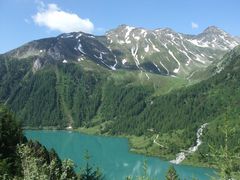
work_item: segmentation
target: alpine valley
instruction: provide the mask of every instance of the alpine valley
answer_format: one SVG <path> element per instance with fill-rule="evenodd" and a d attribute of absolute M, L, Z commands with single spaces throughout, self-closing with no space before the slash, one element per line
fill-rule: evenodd
<path fill-rule="evenodd" d="M 11 109 L 21 121 L 24 127 L 42 129 L 46 128 L 55 129 L 77 129 L 83 132 L 98 134 L 125 136 L 129 138 L 132 151 L 161 157 L 170 160 L 175 159 L 176 154 L 193 146 L 198 145 L 194 152 L 189 154 L 184 162 L 201 165 L 212 165 L 208 155 L 211 146 L 221 147 L 225 137 L 221 130 L 226 123 L 231 127 L 235 127 L 234 137 L 229 138 L 229 148 L 233 154 L 240 153 L 240 149 L 236 148 L 240 137 L 240 123 L 239 119 L 240 111 L 240 88 L 239 84 L 240 74 L 240 37 L 234 37 L 219 28 L 212 26 L 197 35 L 186 35 L 167 28 L 152 30 L 121 25 L 118 28 L 108 31 L 105 36 L 97 36 L 80 32 L 61 34 L 57 37 L 35 40 L 4 54 L 0 55 L 0 101 Z M 239 171 L 239 165 L 234 170 Z M 201 126 L 205 128 L 198 131 Z"/>

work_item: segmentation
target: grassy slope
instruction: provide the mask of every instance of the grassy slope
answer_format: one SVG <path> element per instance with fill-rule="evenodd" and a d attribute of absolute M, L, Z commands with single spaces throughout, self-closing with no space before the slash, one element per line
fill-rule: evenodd
<path fill-rule="evenodd" d="M 239 97 L 238 76 L 238 64 L 234 64 L 235 72 L 230 68 L 219 75 L 201 83 L 188 88 L 189 82 L 180 78 L 166 77 L 148 73 L 149 81 L 145 74 L 138 71 L 109 71 L 89 61 L 85 61 L 75 64 L 70 63 L 66 64 L 58 64 L 58 70 L 52 72 L 52 66 L 50 65 L 34 74 L 30 73 L 31 69 L 24 60 L 20 63 L 14 63 L 8 62 L 7 71 L 14 76 L 6 76 L 1 87 L 9 86 L 11 90 L 9 105 L 23 118 L 27 119 L 26 123 L 33 123 L 32 117 L 35 117 L 34 123 L 40 123 L 47 126 L 57 124 L 61 121 L 63 127 L 68 125 L 69 121 L 65 118 L 72 116 L 76 126 L 81 126 L 92 127 L 86 130 L 82 127 L 82 131 L 96 133 L 108 134 L 110 132 L 105 127 L 112 127 L 115 131 L 120 130 L 119 127 L 132 132 L 120 131 L 120 135 L 126 135 L 130 138 L 130 143 L 134 151 L 163 157 L 172 158 L 180 149 L 188 147 L 192 144 L 195 139 L 195 131 L 201 123 L 212 120 L 212 122 L 221 120 L 222 116 L 226 112 L 224 108 L 233 105 L 237 105 L 231 108 L 231 113 L 237 112 L 239 105 L 238 101 Z M 101 109 L 102 103 L 109 94 L 114 91 L 128 94 L 123 94 L 123 98 L 120 102 L 126 103 L 121 107 L 117 105 L 113 106 L 115 102 L 108 100 L 109 106 L 105 109 Z M 136 108 L 137 112 L 131 112 L 132 106 L 127 107 L 129 102 L 135 104 L 139 100 L 125 101 L 132 99 L 127 96 L 131 93 L 132 98 L 136 95 L 143 104 L 143 110 L 139 115 L 138 110 L 142 108 L 142 103 Z M 125 117 L 120 117 L 125 111 L 129 116 L 134 113 L 134 118 L 132 122 L 126 121 L 121 125 L 123 119 L 129 120 Z M 141 129 L 144 135 L 140 137 L 128 134 L 134 134 L 134 129 Z M 152 142 L 158 133 L 159 135 L 158 143 L 163 144 L 164 149 Z M 107 120 L 103 115 L 113 107 L 118 112 L 110 112 Z M 5 89 L 1 88 L 1 97 L 6 98 L 7 96 Z M 19 88 L 14 86 L 19 79 L 22 85 Z M 14 73 L 14 69 L 19 69 L 22 71 Z M 174 120 L 175 126 L 168 123 Z M 182 90 L 176 91 L 179 87 L 184 87 Z M 114 98 L 121 94 L 112 94 Z M 192 121 L 187 121 L 193 117 L 197 117 Z M 154 132 L 148 131 L 154 126 Z M 232 118 L 237 124 L 237 117 Z M 162 132 L 162 125 L 167 127 Z M 152 100 L 153 105 L 147 103 Z M 174 118 L 178 116 L 178 121 Z M 206 147 L 205 148 L 201 151 L 206 151 Z M 47 121 L 54 119 L 52 122 Z"/>
<path fill-rule="evenodd" d="M 160 97 L 156 96 L 155 100 L 156 106 L 143 110 L 150 115 L 156 113 L 160 115 L 167 112 L 160 107 L 166 106 L 166 109 L 171 109 L 176 106 L 175 110 L 170 113 L 175 117 L 178 117 L 179 120 L 187 118 L 193 121 L 180 121 L 187 124 L 177 125 L 179 131 L 159 132 L 159 137 L 158 142 L 166 148 L 162 148 L 153 143 L 153 141 L 157 134 L 157 132 L 148 132 L 148 129 L 146 128 L 144 136 L 139 137 L 135 136 L 127 136 L 130 140 L 132 150 L 141 153 L 146 153 L 150 155 L 165 156 L 163 157 L 172 158 L 175 152 L 174 149 L 180 150 L 181 148 L 185 149 L 191 146 L 195 138 L 196 129 L 204 122 L 210 122 L 210 124 L 204 133 L 203 139 L 203 143 L 200 147 L 199 151 L 188 158 L 185 162 L 189 164 L 208 165 L 209 160 L 205 154 L 209 153 L 209 144 L 213 145 L 218 149 L 221 145 L 223 139 L 221 130 L 224 123 L 225 114 L 228 114 L 228 118 L 231 127 L 235 127 L 235 134 L 229 141 L 229 146 L 233 153 L 239 152 L 238 139 L 240 138 L 239 105 L 239 100 L 240 96 L 239 86 L 240 72 L 239 74 L 240 64 L 238 49 L 236 49 L 227 57 L 224 58 L 229 61 L 228 66 L 219 74 L 209 79 L 188 88 L 184 88 L 178 91 L 174 91 L 167 95 Z M 89 129 L 94 130 L 98 133 L 102 131 L 96 130 L 100 125 Z M 148 124 L 150 124 L 151 120 L 148 115 Z M 188 142 L 184 141 L 190 137 L 192 138 Z M 144 119 L 141 119 L 142 124 L 144 124 Z M 137 125 L 134 121 L 130 123 Z M 84 128 L 85 133 L 89 131 Z M 166 120 L 166 127 L 168 122 Z M 180 127 L 184 125 L 185 128 Z M 151 127 L 146 124 L 147 127 Z M 187 136 L 186 133 L 190 133 Z"/>
<path fill-rule="evenodd" d="M 153 87 L 154 91 L 153 96 L 157 96 L 169 93 L 172 90 L 180 88 L 188 85 L 189 82 L 185 79 L 177 77 L 164 76 L 151 73 L 147 73 L 139 71 L 127 71 L 121 70 L 111 74 L 111 78 L 112 76 L 114 80 L 115 81 L 119 83 L 125 81 L 129 81 L 134 85 L 150 86 Z M 148 75 L 150 79 L 147 78 L 146 74 Z"/>

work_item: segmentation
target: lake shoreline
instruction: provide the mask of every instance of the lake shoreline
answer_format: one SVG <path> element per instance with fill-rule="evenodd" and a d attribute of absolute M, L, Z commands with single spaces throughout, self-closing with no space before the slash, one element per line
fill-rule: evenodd
<path fill-rule="evenodd" d="M 37 140 L 42 144 L 48 149 L 54 148 L 62 160 L 67 159 L 72 159 L 76 165 L 76 172 L 87 163 L 83 160 L 84 154 L 87 150 L 91 154 L 91 158 L 90 163 L 94 165 L 94 167 L 100 167 L 108 180 L 112 179 L 121 180 L 126 177 L 130 175 L 133 177 L 137 177 L 141 175 L 143 163 L 146 161 L 148 165 L 149 175 L 153 178 L 164 178 L 165 173 L 171 164 L 169 161 L 165 161 L 155 156 L 149 156 L 130 152 L 129 144 L 127 138 L 123 136 L 110 136 L 104 135 L 104 136 L 93 134 L 82 133 L 82 132 L 76 130 L 70 131 L 65 129 L 57 130 L 52 130 L 46 127 L 44 131 L 39 128 L 30 128 L 36 130 L 25 130 L 25 135 L 28 139 Z M 203 180 L 209 180 L 208 175 L 214 175 L 215 171 L 211 168 L 206 168 L 198 167 L 190 165 L 178 164 L 180 165 L 174 165 L 179 175 L 183 179 L 189 179 L 189 177 L 196 177 Z"/>
<path fill-rule="evenodd" d="M 162 160 L 170 162 L 170 160 L 176 156 L 177 155 L 173 155 L 171 156 L 169 155 L 165 156 L 161 156 L 153 152 L 144 150 L 144 147 L 136 147 L 132 142 L 137 138 L 146 138 L 150 139 L 150 138 L 145 136 L 141 136 L 125 135 L 118 135 L 106 134 L 108 133 L 101 134 L 98 129 L 95 129 L 91 127 L 90 128 L 82 127 L 70 129 L 57 127 L 53 126 L 39 127 L 25 127 L 27 126 L 23 127 L 22 126 L 23 130 L 49 130 L 49 131 L 53 130 L 53 131 L 57 130 L 64 131 L 69 131 L 78 132 L 83 134 L 96 136 L 107 137 L 126 138 L 128 141 L 129 148 L 129 152 L 137 154 L 146 156 L 147 157 L 156 157 Z M 190 155 L 190 158 L 186 158 L 181 164 L 182 165 L 192 166 L 202 168 L 212 168 L 214 169 L 215 167 L 208 165 L 210 164 L 204 163 L 205 164 L 195 161 L 197 160 L 192 159 Z"/>
<path fill-rule="evenodd" d="M 73 131 L 75 131 L 88 135 L 100 136 L 113 137 L 127 138 L 129 146 L 129 152 L 138 154 L 143 155 L 149 157 L 156 157 L 162 160 L 170 162 L 171 159 L 176 157 L 176 155 L 168 156 L 162 156 L 155 154 L 151 152 L 143 152 L 141 148 L 134 148 L 133 144 L 131 143 L 134 139 L 134 138 L 138 136 L 128 135 L 116 135 L 106 134 L 102 134 L 98 132 L 94 132 L 90 129 L 92 128 L 79 127 L 81 128 L 73 129 Z M 192 154 L 189 157 L 184 160 L 181 164 L 182 165 L 192 166 L 196 167 L 205 168 L 209 168 L 216 169 L 216 167 L 214 167 L 206 163 L 204 163 L 204 164 L 191 159 Z M 145 136 L 139 136 L 142 137 L 147 137 Z M 173 162 L 172 164 L 174 165 Z"/>

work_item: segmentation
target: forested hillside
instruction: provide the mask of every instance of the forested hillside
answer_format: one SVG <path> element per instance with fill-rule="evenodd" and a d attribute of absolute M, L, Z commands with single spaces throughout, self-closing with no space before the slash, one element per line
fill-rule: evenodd
<path fill-rule="evenodd" d="M 75 167 L 73 161 L 69 160 L 61 160 L 58 156 L 54 149 L 48 150 L 42 145 L 36 141 L 28 141 L 25 137 L 21 128 L 21 125 L 16 120 L 12 113 L 5 107 L 0 104 L 0 166 L 0 179 L 8 180 L 15 179 L 34 180 L 32 179 L 43 180 L 47 179 L 56 180 L 64 180 L 68 179 L 77 180 L 77 179 L 81 180 L 85 179 L 100 180 L 103 178 L 102 174 L 98 170 L 93 168 L 87 161 L 86 167 L 82 167 L 81 173 L 77 174 L 74 169 Z"/>
<path fill-rule="evenodd" d="M 125 102 L 131 98 L 121 98 L 115 94 L 108 93 L 108 98 L 115 102 L 110 106 L 113 107 L 114 103 L 120 104 L 125 104 L 125 106 L 118 107 L 116 111 L 109 111 L 101 114 L 105 115 L 105 119 L 111 119 L 115 121 L 106 128 L 113 134 L 139 134 L 137 135 L 149 134 L 149 130 L 153 129 L 155 133 L 162 135 L 167 134 L 169 138 L 178 131 L 178 135 L 185 145 L 185 148 L 193 143 L 196 138 L 195 132 L 203 123 L 209 123 L 208 129 L 205 134 L 204 145 L 201 147 L 205 155 L 208 150 L 208 143 L 212 143 L 219 147 L 223 141 L 223 137 L 219 135 L 221 132 L 221 127 L 224 123 L 224 119 L 227 119 L 230 126 L 235 128 L 235 133 L 234 137 L 230 139 L 230 147 L 235 151 L 239 152 L 239 148 L 234 150 L 234 146 L 236 146 L 240 137 L 240 133 L 239 128 L 240 124 L 239 120 L 240 116 L 240 88 L 239 83 L 240 75 L 239 71 L 240 65 L 240 48 L 238 47 L 224 57 L 224 63 L 228 65 L 219 73 L 209 79 L 188 87 L 175 90 L 168 94 L 161 96 L 144 98 L 144 100 L 138 99 L 137 103 L 132 104 L 130 109 Z M 184 144 L 181 148 L 181 143 L 177 143 L 168 150 L 169 151 L 184 148 Z M 137 94 L 135 91 L 133 101 L 137 98 Z M 127 113 L 131 113 L 128 117 Z"/>
<path fill-rule="evenodd" d="M 128 116 L 137 115 L 145 108 L 146 104 L 145 100 L 152 95 L 167 93 L 172 88 L 178 88 L 188 83 L 184 80 L 179 78 L 163 77 L 152 74 L 148 75 L 153 79 L 149 82 L 144 74 L 140 72 L 129 72 L 125 71 L 115 72 L 107 70 L 92 63 L 84 64 L 71 63 L 65 64 L 57 62 L 53 62 L 46 65 L 43 69 L 33 72 L 32 67 L 34 57 L 18 60 L 20 59 L 1 57 L 0 61 L 1 65 L 2 73 L 0 84 L 0 100 L 11 108 L 17 115 L 22 122 L 23 126 L 36 127 L 50 127 L 63 128 L 69 126 L 78 127 L 89 122 L 97 116 L 99 118 L 103 120 L 110 120 L 119 111 Z M 123 100 L 127 101 L 125 103 L 121 102 Z"/>
<path fill-rule="evenodd" d="M 233 125 L 238 127 L 239 111 L 239 83 L 240 75 L 239 70 L 240 66 L 239 62 L 239 47 L 237 47 L 223 58 L 218 65 L 217 70 L 211 69 L 215 75 L 206 80 L 192 85 L 188 80 L 177 77 L 163 76 L 152 73 L 147 74 L 140 71 L 128 71 L 124 70 L 112 71 L 86 60 L 80 63 L 73 62 L 69 63 L 64 63 L 56 61 L 50 58 L 42 68 L 34 70 L 35 56 L 19 59 L 13 57 L 5 56 L 0 56 L 0 100 L 12 109 L 17 115 L 23 126 L 34 128 L 64 128 L 71 126 L 76 128 L 82 126 L 90 127 L 100 124 L 102 133 L 118 135 L 142 135 L 146 136 L 159 133 L 160 137 L 173 137 L 176 135 L 182 143 L 172 142 L 166 142 L 168 149 L 163 150 L 168 154 L 174 154 L 187 147 L 191 146 L 195 141 L 197 128 L 204 123 L 209 122 L 212 124 L 217 122 L 220 123 L 227 112 Z M 209 125 L 209 136 L 216 126 Z M 219 141 L 213 136 L 206 141 Z M 232 144 L 236 143 L 235 139 Z"/>
<path fill-rule="evenodd" d="M 227 113 L 230 115 L 231 119 L 239 119 L 239 108 L 240 88 L 238 82 L 240 78 L 239 67 L 240 69 L 240 48 L 236 48 L 235 50 L 225 56 L 224 58 L 228 65 L 219 73 L 209 79 L 188 87 L 173 91 L 171 93 L 161 96 L 155 97 L 145 100 L 146 107 L 135 116 L 132 113 L 132 117 L 124 118 L 125 113 L 120 113 L 114 116 L 120 117 L 116 121 L 112 128 L 119 125 L 118 132 L 126 132 L 131 133 L 135 131 L 142 133 L 149 128 L 153 128 L 157 131 L 162 132 L 168 132 L 169 130 L 191 128 L 195 129 L 204 123 L 220 119 Z M 113 102 L 119 102 L 116 98 Z M 115 97 L 108 97 L 109 99 L 113 99 Z M 121 129 L 123 123 L 125 124 Z"/>

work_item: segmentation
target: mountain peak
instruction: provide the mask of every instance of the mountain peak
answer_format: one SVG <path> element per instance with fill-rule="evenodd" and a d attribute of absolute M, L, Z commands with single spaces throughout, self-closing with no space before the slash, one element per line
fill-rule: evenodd
<path fill-rule="evenodd" d="M 86 36 L 92 36 L 94 35 L 90 34 L 80 31 L 77 32 L 63 33 L 57 36 L 57 38 L 74 38 L 72 37 L 76 38 L 74 37 L 79 37 L 83 35 Z"/>
<path fill-rule="evenodd" d="M 204 33 L 223 33 L 224 31 L 219 28 L 215 26 L 210 26 L 206 28 L 203 32 Z"/>
<path fill-rule="evenodd" d="M 155 32 L 159 32 L 160 31 L 166 33 L 174 33 L 172 34 L 177 33 L 172 29 L 167 27 L 165 28 L 159 28 L 154 30 Z"/>
<path fill-rule="evenodd" d="M 136 28 L 134 27 L 126 24 L 122 24 L 120 25 L 115 29 L 125 29 L 130 27 L 131 28 Z"/>

